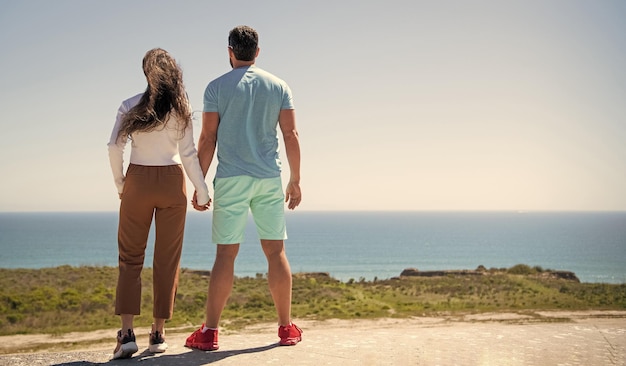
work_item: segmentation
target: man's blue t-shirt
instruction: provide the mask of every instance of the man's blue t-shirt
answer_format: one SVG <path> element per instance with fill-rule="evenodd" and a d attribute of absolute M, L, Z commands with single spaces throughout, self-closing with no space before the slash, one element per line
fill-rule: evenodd
<path fill-rule="evenodd" d="M 253 65 L 251 66 L 234 69 L 209 83 L 204 94 L 204 112 L 219 112 L 219 125 L 217 135 L 217 149 L 218 163 L 216 178 L 221 178 L 244 175 L 260 178 L 272 178 L 280 176 L 281 163 L 279 159 L 277 127 L 280 110 L 294 108 L 290 89 L 284 81 Z"/>

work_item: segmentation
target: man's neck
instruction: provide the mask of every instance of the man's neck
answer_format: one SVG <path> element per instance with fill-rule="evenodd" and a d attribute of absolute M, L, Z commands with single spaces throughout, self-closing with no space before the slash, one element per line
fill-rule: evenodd
<path fill-rule="evenodd" d="M 255 61 L 246 61 L 234 60 L 232 65 L 233 69 L 251 66 L 255 64 Z"/>

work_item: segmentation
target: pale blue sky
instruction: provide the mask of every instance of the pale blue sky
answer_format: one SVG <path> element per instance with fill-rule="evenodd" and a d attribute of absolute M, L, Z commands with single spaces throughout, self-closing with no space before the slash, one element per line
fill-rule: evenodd
<path fill-rule="evenodd" d="M 243 23 L 259 30 L 261 52 L 256 64 L 284 79 L 293 89 L 302 147 L 303 210 L 626 210 L 626 20 L 626 2 L 567 0 L 555 1 L 249 1 L 227 2 L 193 1 L 23 1 L 0 1 L 0 164 L 1 178 L 0 211 L 116 211 L 119 203 L 109 168 L 106 145 L 120 101 L 146 89 L 140 61 L 147 50 L 158 46 L 167 50 L 180 62 L 193 107 L 201 111 L 203 89 L 210 80 L 229 70 L 226 48 L 228 30 Z M 200 134 L 200 121 L 195 121 L 195 138 Z"/>

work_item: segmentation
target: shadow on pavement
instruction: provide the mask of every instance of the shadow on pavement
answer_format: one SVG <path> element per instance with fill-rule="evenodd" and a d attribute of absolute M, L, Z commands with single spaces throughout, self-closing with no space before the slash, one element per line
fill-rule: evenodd
<path fill-rule="evenodd" d="M 212 351 L 191 350 L 187 352 L 176 354 L 170 354 L 166 353 L 158 354 L 153 354 L 146 350 L 139 355 L 129 359 L 113 360 L 102 363 L 96 363 L 85 361 L 78 361 L 56 364 L 52 366 L 78 366 L 101 365 L 118 366 L 127 365 L 141 362 L 142 365 L 177 366 L 196 366 L 205 365 L 238 355 L 262 352 L 270 350 L 279 346 L 278 342 L 270 345 L 236 350 Z"/>

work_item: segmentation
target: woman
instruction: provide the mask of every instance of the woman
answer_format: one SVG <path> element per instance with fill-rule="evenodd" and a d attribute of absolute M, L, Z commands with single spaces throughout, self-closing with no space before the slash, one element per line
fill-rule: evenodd
<path fill-rule="evenodd" d="M 122 102 L 108 145 L 111 168 L 121 201 L 118 232 L 119 264 L 119 274 L 116 295 L 115 313 L 121 316 L 121 329 L 118 333 L 113 359 L 130 357 L 138 350 L 133 329 L 133 318 L 140 313 L 141 289 L 141 275 L 149 231 L 153 215 L 156 228 L 153 264 L 153 313 L 154 321 L 150 335 L 149 348 L 151 352 L 163 352 L 168 348 L 163 337 L 165 320 L 171 318 L 177 286 L 187 204 L 185 180 L 180 163 L 197 191 L 197 200 L 207 206 L 210 202 L 208 191 L 198 160 L 193 138 L 192 111 L 184 88 L 181 69 L 173 58 L 164 50 L 157 48 L 147 52 L 143 60 L 143 70 L 148 82 L 146 91 Z M 123 156 L 127 140 L 131 141 L 130 163 L 125 176 L 123 172 Z"/>

